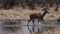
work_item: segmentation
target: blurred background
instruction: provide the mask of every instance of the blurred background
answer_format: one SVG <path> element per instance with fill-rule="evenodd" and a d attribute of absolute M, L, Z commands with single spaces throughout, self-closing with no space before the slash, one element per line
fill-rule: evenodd
<path fill-rule="evenodd" d="M 47 7 L 48 8 L 48 12 L 50 12 L 44 16 L 44 20 L 49 24 L 53 24 L 56 25 L 58 23 L 60 26 L 60 22 L 56 22 L 55 18 L 56 19 L 59 19 L 60 18 L 60 0 L 0 0 L 0 24 L 7 25 L 25 25 L 29 22 L 28 21 L 30 14 L 39 13 L 41 13 L 42 15 L 43 11 L 42 12 L 43 8 Z M 29 27 L 31 26 L 25 26 L 23 27 L 0 27 L 0 34 L 60 34 L 60 27 L 45 27 L 35 26 Z M 34 22 L 37 23 L 37 21 Z M 23 19 L 25 20 L 20 20 Z M 32 24 L 31 22 L 30 24 Z M 41 25 L 41 24 L 40 23 L 40 25 Z M 60 21 L 60 20 L 59 20 L 59 21 Z"/>
<path fill-rule="evenodd" d="M 33 13 L 42 13 L 42 10 L 44 7 L 48 7 L 50 9 L 47 11 L 51 12 L 49 14 L 45 14 L 47 15 L 43 18 L 47 19 L 45 18 L 50 19 L 55 19 L 60 18 L 60 0 L 0 0 L 0 18 L 29 18 L 29 15 Z"/>

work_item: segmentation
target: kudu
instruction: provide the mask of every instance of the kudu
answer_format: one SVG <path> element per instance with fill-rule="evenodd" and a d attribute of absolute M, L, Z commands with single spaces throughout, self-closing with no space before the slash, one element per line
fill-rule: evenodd
<path fill-rule="evenodd" d="M 45 22 L 43 18 L 44 18 L 44 16 L 48 13 L 50 13 L 46 10 L 48 9 L 46 8 L 43 9 L 44 13 L 41 15 L 40 13 L 30 14 L 29 18 L 30 16 L 30 21 L 29 19 L 27 26 L 31 20 L 35 26 L 34 21 L 36 19 L 38 19 L 38 23 L 41 21 Z M 47 23 L 45 23 L 45 24 L 46 24 Z"/>

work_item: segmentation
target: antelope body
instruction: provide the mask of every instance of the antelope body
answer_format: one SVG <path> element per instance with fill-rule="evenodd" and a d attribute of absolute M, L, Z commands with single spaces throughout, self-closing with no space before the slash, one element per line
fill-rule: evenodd
<path fill-rule="evenodd" d="M 46 8 L 43 9 L 44 13 L 41 15 L 40 13 L 30 14 L 29 18 L 30 16 L 30 21 L 29 19 L 27 26 L 31 20 L 35 26 L 34 21 L 36 19 L 38 19 L 38 24 L 40 20 L 41 21 L 45 22 L 43 18 L 44 18 L 44 16 L 48 13 L 50 13 L 46 10 L 48 9 Z M 45 24 L 46 24 L 47 23 L 45 23 Z"/>

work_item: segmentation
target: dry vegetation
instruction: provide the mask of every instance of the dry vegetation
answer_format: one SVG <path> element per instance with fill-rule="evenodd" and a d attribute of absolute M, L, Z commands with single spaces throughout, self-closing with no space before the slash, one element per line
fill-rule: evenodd
<path fill-rule="evenodd" d="M 0 5 L 0 9 L 1 7 L 0 12 L 0 19 L 7 18 L 14 18 L 19 19 L 17 18 L 22 19 L 29 19 L 29 15 L 33 13 L 39 13 L 39 11 L 42 15 L 43 10 L 42 12 L 42 7 L 37 4 L 35 4 L 34 9 L 35 10 L 30 10 L 30 6 L 29 8 L 26 4 L 23 3 L 21 6 L 20 3 L 18 7 L 16 6 L 14 6 L 10 9 L 6 9 L 6 7 L 9 8 L 12 6 L 6 5 L 4 8 L 4 4 L 2 5 Z M 55 3 L 53 6 L 54 7 L 49 7 L 49 10 L 47 10 L 51 13 L 47 14 L 46 15 L 44 18 L 45 19 L 56 19 L 60 18 L 60 5 L 58 11 L 54 11 L 56 7 Z M 58 28 L 54 28 L 56 29 L 51 29 L 55 31 L 46 30 L 48 31 L 45 30 L 44 29 L 42 34 L 59 34 L 60 33 L 60 29 Z M 37 33 L 36 31 L 36 33 L 34 32 L 30 34 L 40 34 L 42 32 Z M 15 23 L 14 20 L 13 22 Z M 37 2 L 38 2 L 38 1 L 37 0 Z M 8 6 L 10 7 L 7 7 Z M 32 9 L 32 8 L 31 7 L 31 9 Z"/>
<path fill-rule="evenodd" d="M 5 10 L 4 9 L 0 10 L 0 18 L 29 18 L 29 15 L 33 13 L 40 13 L 38 12 L 42 13 L 44 11 L 40 11 L 43 9 L 41 7 L 37 7 L 36 10 L 30 10 L 26 8 L 27 9 L 22 9 L 22 7 L 18 7 L 16 8 L 14 7 L 13 9 Z M 49 10 L 47 10 L 51 13 L 47 14 L 46 14 L 45 18 L 48 19 L 53 19 L 60 18 L 60 8 L 58 12 L 54 11 L 54 7 L 52 8 Z"/>
<path fill-rule="evenodd" d="M 49 5 L 51 3 L 53 3 L 53 5 L 50 9 L 50 6 L 48 11 L 51 12 L 45 16 L 45 19 L 55 19 L 60 18 L 60 8 L 59 9 L 58 11 L 54 11 L 57 5 L 58 6 L 60 7 L 60 6 L 59 5 L 59 0 L 46 0 L 48 1 L 44 0 L 37 0 L 39 1 L 35 0 L 17 0 L 19 1 L 15 0 L 11 0 L 7 1 L 9 0 L 3 0 L 5 1 L 1 0 L 0 3 L 1 1 L 0 6 L 0 18 L 29 18 L 29 15 L 32 13 L 37 13 L 41 12 L 39 13 L 43 12 L 42 9 L 42 7 L 40 6 L 46 7 L 46 5 Z M 47 3 L 48 4 L 46 4 L 46 3 Z M 43 6 L 43 4 L 44 4 L 44 5 Z M 49 6 L 47 6 L 47 7 L 48 7 Z M 5 9 L 6 9 L 6 10 L 5 11 Z M 30 10 L 31 9 L 33 10 Z"/>

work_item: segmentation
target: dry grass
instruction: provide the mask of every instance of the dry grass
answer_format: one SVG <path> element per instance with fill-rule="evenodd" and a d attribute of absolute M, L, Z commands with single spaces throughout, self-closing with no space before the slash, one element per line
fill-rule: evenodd
<path fill-rule="evenodd" d="M 41 14 L 42 10 L 41 12 L 42 8 L 40 7 L 36 7 L 36 10 L 29 10 L 28 8 L 24 9 L 21 7 L 16 7 L 18 8 L 14 7 L 13 9 L 5 10 L 4 9 L 0 10 L 0 18 L 29 18 L 29 15 L 33 13 L 39 13 L 40 12 Z M 47 11 L 51 12 L 45 16 L 45 19 L 55 19 L 60 17 L 60 12 L 58 11 L 59 12 L 54 11 L 55 7 L 53 7 L 49 10 Z M 59 7 L 59 9 L 60 9 L 60 8 Z"/>
<path fill-rule="evenodd" d="M 6 10 L 2 9 L 0 11 L 0 19 L 3 18 L 23 18 L 21 19 L 25 18 L 23 19 L 29 18 L 29 15 L 33 13 L 40 13 L 38 12 L 42 13 L 41 9 L 42 11 L 42 8 L 38 6 L 37 5 L 36 10 L 29 10 L 29 8 L 24 9 L 21 7 L 13 7 L 13 9 Z M 60 7 L 58 11 L 59 12 L 54 11 L 55 7 L 51 7 L 53 8 L 49 8 L 51 9 L 47 11 L 51 12 L 45 16 L 45 19 L 55 19 L 60 18 Z M 60 28 L 55 28 L 54 31 L 49 30 L 45 31 L 44 29 L 42 33 L 41 33 L 35 32 L 37 33 L 33 32 L 29 34 L 60 34 Z M 23 30 L 22 33 L 20 32 L 17 33 L 20 34 L 20 33 L 23 34 Z M 8 34 L 13 34 L 11 32 Z M 53 29 L 52 28 L 52 30 L 53 30 Z"/>

